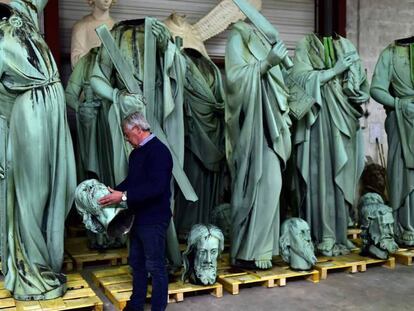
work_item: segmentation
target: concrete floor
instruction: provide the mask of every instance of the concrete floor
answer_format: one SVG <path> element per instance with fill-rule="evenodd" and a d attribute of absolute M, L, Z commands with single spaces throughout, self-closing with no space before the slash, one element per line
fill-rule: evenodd
<path fill-rule="evenodd" d="M 184 302 L 169 304 L 167 311 L 234 311 L 244 310 L 248 311 L 301 310 L 362 310 L 366 311 L 407 310 L 414 310 L 414 266 L 407 266 L 397 265 L 396 269 L 392 270 L 381 267 L 372 267 L 368 266 L 367 271 L 363 273 L 349 274 L 345 272 L 338 272 L 328 273 L 328 278 L 317 284 L 299 279 L 288 281 L 285 287 L 268 288 L 257 286 L 247 288 L 241 287 L 239 295 L 231 295 L 225 292 L 223 298 L 216 298 L 208 294 L 196 296 L 184 297 Z M 94 287 L 105 304 L 104 311 L 110 311 L 116 310 L 104 295 L 101 290 Z M 94 268 L 87 268 L 83 273 L 86 279 L 90 282 L 90 273 Z M 150 310 L 149 305 L 145 310 Z"/>
<path fill-rule="evenodd" d="M 367 271 L 363 273 L 349 274 L 345 272 L 338 272 L 328 273 L 328 278 L 316 284 L 300 279 L 288 280 L 285 287 L 266 288 L 261 286 L 241 287 L 239 295 L 231 295 L 225 292 L 223 298 L 216 298 L 208 294 L 204 294 L 197 296 L 185 296 L 183 302 L 169 304 L 167 311 L 235 311 L 244 310 L 248 311 L 303 310 L 337 310 L 341 311 L 356 310 L 370 311 L 407 310 L 414 310 L 414 266 L 405 266 L 396 264 L 396 269 L 392 270 L 381 267 L 372 267 L 368 266 Z M 81 272 L 85 278 L 103 301 L 105 311 L 116 311 L 114 307 L 99 288 L 95 287 L 91 281 L 91 271 L 104 268 L 100 267 L 88 267 Z M 149 304 L 145 310 L 150 310 Z M 0 275 L 0 281 L 4 277 Z"/>

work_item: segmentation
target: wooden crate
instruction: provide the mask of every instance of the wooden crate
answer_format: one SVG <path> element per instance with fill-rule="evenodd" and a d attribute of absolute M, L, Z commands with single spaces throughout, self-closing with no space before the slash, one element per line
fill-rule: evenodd
<path fill-rule="evenodd" d="M 394 254 L 393 255 L 398 263 L 405 265 L 413 265 L 414 249 L 414 248 L 407 248 L 405 249 L 400 249 Z"/>
<path fill-rule="evenodd" d="M 127 266 L 121 266 L 119 267 L 96 271 L 92 272 L 92 278 L 95 283 L 102 288 L 105 294 L 108 298 L 115 306 L 118 310 L 123 310 L 126 304 L 129 300 L 132 293 L 132 276 L 130 272 L 130 268 Z M 218 283 L 208 286 L 195 285 L 176 280 L 168 284 L 168 303 L 176 302 L 180 302 L 184 300 L 184 294 L 203 292 L 207 291 L 214 296 L 218 297 L 222 297 L 223 293 L 223 289 L 222 285 Z M 147 298 L 150 298 L 152 291 L 151 286 L 148 286 Z"/>
<path fill-rule="evenodd" d="M 234 295 L 239 294 L 240 286 L 249 284 L 260 285 L 270 288 L 277 286 L 286 286 L 286 279 L 300 278 L 304 278 L 315 283 L 319 283 L 319 274 L 317 270 L 305 271 L 296 271 L 292 270 L 285 264 L 282 266 L 275 265 L 272 269 L 266 270 L 255 270 L 231 268 L 218 271 L 218 282 L 222 284 L 225 290 Z"/>
<path fill-rule="evenodd" d="M 103 311 L 103 303 L 80 274 L 69 274 L 67 282 L 68 289 L 64 296 L 56 299 L 39 301 L 18 301 L 13 299 L 9 291 L 4 288 L 4 283 L 0 281 L 0 310 L 3 311 L 20 310 L 24 311 L 29 310 L 37 310 L 48 311 L 65 310 L 86 309 L 98 311 Z"/>
<path fill-rule="evenodd" d="M 360 238 L 360 235 L 362 230 L 357 228 L 351 228 L 353 229 L 348 229 L 347 234 L 348 238 L 349 238 L 353 240 Z"/>
<path fill-rule="evenodd" d="M 128 258 L 128 251 L 126 247 L 117 249 L 99 250 L 89 249 L 87 245 L 88 241 L 88 237 L 80 237 L 76 238 L 72 238 L 66 239 L 65 244 L 65 251 L 73 261 L 75 265 L 76 270 L 82 270 L 85 263 L 90 263 L 109 262 L 113 266 L 120 264 L 127 264 Z"/>

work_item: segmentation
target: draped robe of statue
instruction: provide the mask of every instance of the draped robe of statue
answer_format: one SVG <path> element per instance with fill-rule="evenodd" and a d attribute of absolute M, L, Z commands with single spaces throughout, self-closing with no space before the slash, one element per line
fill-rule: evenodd
<path fill-rule="evenodd" d="M 87 54 L 80 59 L 76 65 L 69 79 L 66 89 L 66 95 L 67 105 L 76 111 L 77 121 L 77 133 L 79 153 L 79 160 L 78 179 L 83 180 L 89 178 L 95 178 L 106 185 L 115 186 L 113 170 L 112 142 L 109 129 L 108 118 L 110 103 L 96 95 L 90 84 L 90 80 L 97 54 L 99 48 L 94 48 Z"/>
<path fill-rule="evenodd" d="M 335 60 L 347 53 L 356 51 L 349 40 L 342 38 L 331 40 L 325 40 L 325 47 L 315 34 L 309 34 L 297 44 L 292 77 L 316 102 L 305 116 L 297 122 L 296 129 L 293 141 L 296 166 L 295 176 L 297 193 L 301 217 L 307 221 L 311 228 L 312 239 L 317 243 L 317 249 L 322 253 L 329 256 L 347 253 L 352 246 L 347 239 L 347 228 L 349 209 L 355 202 L 358 182 L 364 166 L 364 159 L 362 133 L 359 126 L 359 118 L 363 115 L 360 105 L 353 102 L 352 98 L 368 98 L 368 83 L 360 61 L 356 61 L 344 74 L 337 76 L 323 84 L 321 78 L 325 71 L 334 66 Z"/>
<path fill-rule="evenodd" d="M 279 201 L 282 184 L 282 170 L 290 154 L 291 148 L 289 128 L 290 124 L 289 111 L 287 103 L 288 91 L 286 87 L 280 66 L 275 66 L 261 76 L 260 70 L 261 60 L 265 59 L 268 54 L 270 47 L 260 33 L 251 26 L 243 22 L 238 22 L 232 28 L 226 50 L 226 67 L 227 95 L 225 113 L 227 142 L 226 151 L 232 176 L 232 239 L 231 254 L 232 260 L 259 261 L 271 261 L 272 255 L 279 254 L 279 233 L 280 229 L 279 208 Z"/>
<path fill-rule="evenodd" d="M 186 60 L 186 77 L 184 87 L 185 128 L 186 133 L 184 169 L 199 198 L 197 202 L 188 202 L 181 194 L 178 198 L 175 213 L 175 223 L 177 227 L 177 232 L 183 235 L 187 234 L 195 224 L 202 223 L 207 224 L 211 222 L 211 214 L 215 206 L 219 204 L 223 192 L 225 165 L 224 140 L 224 105 L 222 80 L 220 71 L 212 61 L 193 49 L 185 49 L 183 53 Z"/>
<path fill-rule="evenodd" d="M 169 40 L 164 52 L 158 49 L 156 54 L 151 57 L 150 62 L 156 62 L 155 91 L 155 99 L 154 114 L 165 133 L 172 152 L 176 155 L 182 166 L 184 158 L 184 132 L 183 109 L 183 92 L 185 61 L 175 44 Z M 102 46 L 97 57 L 92 76 L 91 84 L 95 92 L 105 97 L 102 93 L 112 92 L 114 98 L 106 98 L 113 101 L 109 113 L 109 123 L 111 131 L 113 146 L 115 183 L 118 184 L 123 181 L 127 174 L 128 166 L 128 159 L 131 147 L 124 139 L 121 126 L 122 120 L 131 113 L 138 110 L 145 111 L 144 104 L 128 106 L 119 101 L 119 95 L 126 91 L 126 87 L 118 75 L 106 50 Z M 131 20 L 117 23 L 111 31 L 113 37 L 125 59 L 133 72 L 134 76 L 143 82 L 145 64 L 144 59 L 145 45 L 145 36 L 152 36 L 152 33 L 145 32 L 144 20 Z M 171 222 L 167 236 L 167 253 L 171 266 L 181 266 L 181 257 L 174 226 Z"/>
<path fill-rule="evenodd" d="M 381 54 L 376 65 L 371 87 L 371 94 L 374 99 L 385 106 L 387 113 L 385 124 L 388 140 L 388 159 L 387 168 L 390 204 L 394 211 L 396 240 L 399 244 L 413 246 L 414 242 L 414 136 L 414 55 L 414 44 L 399 44 L 398 41 L 388 46 Z"/>
<path fill-rule="evenodd" d="M 66 278 L 60 273 L 64 250 L 64 221 L 73 201 L 73 196 L 76 185 L 76 171 L 72 143 L 67 123 L 64 91 L 61 84 L 57 67 L 52 55 L 38 27 L 38 16 L 48 1 L 34 0 L 15 0 L 8 6 L 1 3 L 0 12 L 2 18 L 0 22 L 0 114 L 4 116 L 9 126 L 7 153 L 8 166 L 6 171 L 7 193 L 6 206 L 0 206 L 0 211 L 6 209 L 7 214 L 6 227 L 2 226 L 1 231 L 7 230 L 7 246 L 2 249 L 3 272 L 5 276 L 5 286 L 18 300 L 32 300 L 51 299 L 63 295 L 66 290 Z"/>

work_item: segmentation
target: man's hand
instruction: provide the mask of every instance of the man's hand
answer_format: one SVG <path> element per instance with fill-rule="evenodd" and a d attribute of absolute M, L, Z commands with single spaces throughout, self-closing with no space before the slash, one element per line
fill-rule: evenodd
<path fill-rule="evenodd" d="M 121 191 L 117 191 L 109 187 L 108 186 L 108 190 L 110 191 L 110 194 L 106 195 L 99 199 L 99 204 L 103 207 L 114 205 L 121 203 L 123 194 Z"/>

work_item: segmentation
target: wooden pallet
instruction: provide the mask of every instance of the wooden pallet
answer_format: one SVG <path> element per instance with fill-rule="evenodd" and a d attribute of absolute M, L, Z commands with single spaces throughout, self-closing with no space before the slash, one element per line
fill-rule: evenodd
<path fill-rule="evenodd" d="M 414 248 L 406 248 L 404 249 L 400 249 L 394 254 L 393 255 L 398 263 L 405 265 L 413 265 L 414 249 Z"/>
<path fill-rule="evenodd" d="M 65 310 L 86 309 L 98 311 L 103 311 L 103 303 L 80 274 L 69 274 L 67 277 L 67 283 L 68 289 L 65 295 L 60 298 L 50 300 L 36 301 L 18 301 L 14 299 L 8 290 L 4 289 L 4 282 L 0 282 L 0 310 L 2 311 L 23 310 L 21 311 L 30 310 L 37 310 L 48 311 Z"/>
<path fill-rule="evenodd" d="M 333 257 L 318 257 L 318 261 L 316 265 L 315 264 L 315 269 L 319 271 L 320 275 L 320 279 L 325 280 L 327 276 L 328 271 L 334 272 L 335 271 L 345 271 L 351 273 L 363 272 L 367 270 L 367 265 L 375 265 L 380 264 L 386 267 L 391 268 L 395 268 L 395 258 L 391 257 L 387 260 L 373 259 L 375 258 L 361 256 L 356 253 L 350 253 L 350 254 L 341 256 Z"/>
<path fill-rule="evenodd" d="M 97 250 L 89 249 L 87 245 L 88 241 L 87 237 L 80 237 L 76 238 L 70 238 L 65 241 L 65 251 L 73 261 L 75 265 L 76 270 L 82 270 L 85 263 L 89 263 L 108 262 L 113 266 L 120 264 L 127 264 L 128 258 L 128 251 L 126 247 L 124 248 L 104 250 Z"/>
<path fill-rule="evenodd" d="M 282 266 L 275 266 L 271 269 L 267 270 L 254 270 L 231 268 L 218 271 L 218 282 L 222 284 L 225 290 L 234 295 L 239 294 L 240 286 L 249 284 L 260 285 L 270 288 L 277 286 L 286 286 L 286 279 L 299 278 L 304 278 L 315 283 L 319 283 L 319 274 L 317 270 L 305 271 L 296 271 L 292 270 L 285 264 Z"/>
<path fill-rule="evenodd" d="M 127 266 L 121 266 L 119 267 L 96 271 L 92 272 L 92 279 L 97 285 L 101 287 L 108 298 L 115 306 L 118 310 L 123 310 L 126 304 L 129 300 L 132 293 L 132 276 L 130 272 L 130 268 Z M 184 300 L 184 294 L 200 292 L 204 292 L 206 291 L 216 297 L 222 297 L 223 293 L 223 288 L 221 284 L 217 283 L 210 286 L 203 286 L 184 283 L 181 281 L 175 281 L 168 284 L 168 303 L 176 302 L 180 302 Z M 152 291 L 151 286 L 148 286 L 147 298 L 150 298 Z"/>
<path fill-rule="evenodd" d="M 348 238 L 355 240 L 356 239 L 360 238 L 360 235 L 362 230 L 357 228 L 352 228 L 354 229 L 348 229 L 347 234 Z"/>

